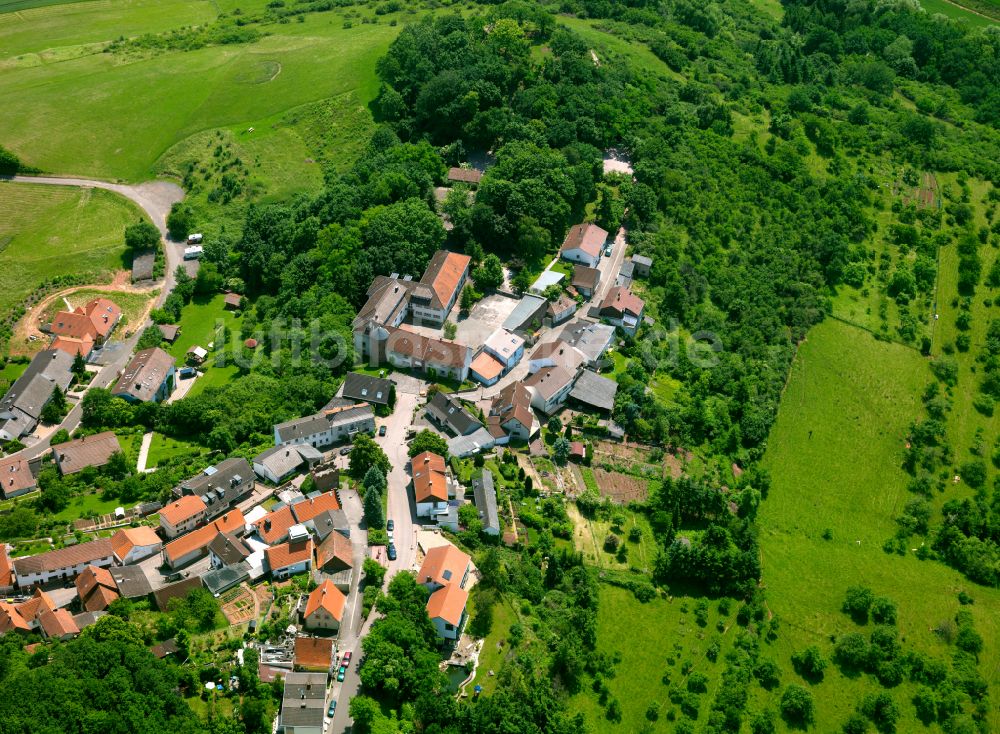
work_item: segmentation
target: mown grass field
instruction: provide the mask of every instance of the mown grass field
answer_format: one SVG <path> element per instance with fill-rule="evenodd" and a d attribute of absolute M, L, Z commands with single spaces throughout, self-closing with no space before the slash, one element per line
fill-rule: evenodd
<path fill-rule="evenodd" d="M 236 376 L 238 369 L 232 362 L 233 350 L 240 344 L 239 333 L 241 320 L 235 313 L 224 309 L 224 296 L 220 294 L 211 298 L 197 297 L 189 304 L 183 308 L 180 321 L 181 331 L 175 343 L 166 348 L 167 352 L 174 356 L 179 366 L 185 364 L 188 350 L 194 346 L 200 346 L 210 351 L 207 361 L 197 368 L 205 374 L 199 376 L 187 394 L 189 397 L 197 395 L 209 387 L 223 385 Z M 209 348 L 209 344 L 215 342 L 218 326 L 223 323 L 230 331 L 230 337 L 226 349 L 226 364 L 221 366 L 216 365 L 213 350 Z"/>
<path fill-rule="evenodd" d="M 670 710 L 680 719 L 680 713 L 667 697 L 669 684 L 684 685 L 688 676 L 681 671 L 687 661 L 691 663 L 690 673 L 704 673 L 709 679 L 707 691 L 701 695 L 697 726 L 706 720 L 710 704 L 718 688 L 725 655 L 732 645 L 736 605 L 732 603 L 729 615 L 719 615 L 718 602 L 710 602 L 707 624 L 703 627 L 696 623 L 694 612 L 698 599 L 678 596 L 669 600 L 658 598 L 642 604 L 629 591 L 602 584 L 600 590 L 598 621 L 598 651 L 621 656 L 613 678 L 606 678 L 610 690 L 621 706 L 622 720 L 618 723 L 608 720 L 596 694 L 588 688 L 570 699 L 570 709 L 585 713 L 592 731 L 629 733 L 645 731 L 670 732 L 674 726 L 667 720 Z M 720 642 L 720 654 L 714 663 L 706 657 L 706 652 L 715 641 Z M 647 718 L 647 708 L 656 703 L 660 704 L 657 723 L 651 724 Z"/>
<path fill-rule="evenodd" d="M 154 432 L 148 451 L 146 468 L 150 468 L 158 466 L 169 459 L 199 455 L 207 453 L 206 449 L 195 443 L 169 437 Z"/>
<path fill-rule="evenodd" d="M 0 314 L 19 303 L 43 281 L 60 275 L 103 272 L 132 267 L 124 245 L 124 226 L 143 217 L 139 209 L 123 198 L 102 190 L 14 183 L 0 183 Z"/>
<path fill-rule="evenodd" d="M 953 4 L 944 0 L 920 0 L 920 4 L 930 13 L 939 13 L 958 20 L 964 21 L 973 26 L 983 27 L 993 24 L 998 24 L 997 20 L 991 20 L 982 16 L 989 15 L 995 18 L 1000 18 L 1000 4 L 993 0 L 979 0 L 980 9 L 978 13 L 964 7 L 965 3 L 960 0 Z"/>
<path fill-rule="evenodd" d="M 262 133 L 277 123 L 272 119 L 302 105 L 352 93 L 365 105 L 376 94 L 375 62 L 400 30 L 386 21 L 344 28 L 343 17 L 333 12 L 308 15 L 302 23 L 266 25 L 267 36 L 256 42 L 130 57 L 102 53 L 85 45 L 142 32 L 156 32 L 210 20 L 216 15 L 210 4 L 199 0 L 111 0 L 111 8 L 122 16 L 121 24 L 96 19 L 108 11 L 91 3 L 68 7 L 76 10 L 62 14 L 49 9 L 44 18 L 0 22 L 0 48 L 14 53 L 0 62 L 0 96 L 20 102 L 0 109 L 0 129 L 4 129 L 5 145 L 45 171 L 113 179 L 144 180 L 153 175 L 156 161 L 171 147 L 193 134 L 217 128 L 259 128 Z M 288 155 L 306 165 L 300 151 L 291 146 Z M 46 63 L 44 52 L 61 63 Z M 275 146 L 279 150 L 288 149 L 287 141 Z"/>
<path fill-rule="evenodd" d="M 912 552 L 902 556 L 883 553 L 882 544 L 894 531 L 894 519 L 907 499 L 906 476 L 900 467 L 906 425 L 919 414 L 920 394 L 930 375 L 919 353 L 898 345 L 879 342 L 861 330 L 830 320 L 813 329 L 800 349 L 768 447 L 766 459 L 774 484 L 759 513 L 763 574 L 770 610 L 783 621 L 776 647 L 781 665 L 791 677 L 791 653 L 813 643 L 830 654 L 830 636 L 854 630 L 856 626 L 839 611 L 847 585 L 860 582 L 899 603 L 899 632 L 907 645 L 948 661 L 951 650 L 930 630 L 937 622 L 952 618 L 958 609 L 957 593 L 965 589 L 977 600 L 972 609 L 978 630 L 987 642 L 980 669 L 991 685 L 991 696 L 1000 695 L 1000 592 L 971 585 L 958 573 L 935 561 L 918 561 Z M 833 731 L 845 719 L 863 694 L 880 688 L 872 677 L 845 678 L 831 665 L 823 682 L 813 687 L 818 731 Z M 923 730 L 909 701 L 914 689 L 907 683 L 891 691 L 904 714 L 897 731 Z M 991 726 L 1000 726 L 995 706 Z M 821 536 L 828 527 L 833 532 L 830 541 Z"/>

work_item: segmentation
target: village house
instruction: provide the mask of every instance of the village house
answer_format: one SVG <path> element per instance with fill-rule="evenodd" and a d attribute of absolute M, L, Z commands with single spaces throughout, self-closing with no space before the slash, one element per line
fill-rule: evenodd
<path fill-rule="evenodd" d="M 162 550 L 162 541 L 153 528 L 148 526 L 139 526 L 132 528 L 127 528 L 119 530 L 112 536 L 111 541 L 115 559 L 120 565 L 128 565 L 137 563 L 145 558 L 158 553 Z"/>
<path fill-rule="evenodd" d="M 53 335 L 82 340 L 89 337 L 96 346 L 102 346 L 121 319 L 122 312 L 119 306 L 106 298 L 97 298 L 71 312 L 61 311 L 54 316 L 50 326 L 50 331 Z"/>
<path fill-rule="evenodd" d="M 411 460 L 411 469 L 416 507 L 418 517 L 432 517 L 448 512 L 449 486 L 447 470 L 444 458 L 436 454 L 427 451 L 414 456 Z"/>
<path fill-rule="evenodd" d="M 573 385 L 576 375 L 561 367 L 556 366 L 540 369 L 523 381 L 523 385 L 532 393 L 531 406 L 546 414 L 550 415 L 558 411 L 563 405 Z"/>
<path fill-rule="evenodd" d="M 374 413 L 370 404 L 338 406 L 313 415 L 281 423 L 274 426 L 274 438 L 276 446 L 285 446 L 291 444 L 308 444 L 315 448 L 322 448 L 351 438 L 359 432 L 371 433 L 375 431 Z"/>
<path fill-rule="evenodd" d="M 33 631 L 41 631 L 41 616 L 56 612 L 59 608 L 49 594 L 40 589 L 35 589 L 33 595 L 25 601 L 16 603 L 0 600 L 0 636 L 13 632 L 27 633 Z"/>
<path fill-rule="evenodd" d="M 208 524 L 198 528 L 173 540 L 165 545 L 162 552 L 164 564 L 173 569 L 180 568 L 205 556 L 211 543 L 219 533 L 227 533 L 235 535 L 242 535 L 245 531 L 245 519 L 240 509 L 233 509 L 221 517 Z"/>
<path fill-rule="evenodd" d="M 529 374 L 534 374 L 541 369 L 558 366 L 574 374 L 587 360 L 582 352 L 561 339 L 556 341 L 540 344 L 529 356 L 528 370 Z"/>
<path fill-rule="evenodd" d="M 472 479 L 474 500 L 484 532 L 494 536 L 499 535 L 501 530 L 498 512 L 497 499 L 492 473 L 489 469 L 484 469 L 480 478 Z"/>
<path fill-rule="evenodd" d="M 344 398 L 359 402 L 364 402 L 383 407 L 391 407 L 395 400 L 395 385 L 391 380 L 351 372 L 346 375 L 339 394 Z"/>
<path fill-rule="evenodd" d="M 303 614 L 303 624 L 306 629 L 330 631 L 335 633 L 339 631 L 347 598 L 336 586 L 331 580 L 324 580 L 309 594 Z"/>
<path fill-rule="evenodd" d="M 252 553 L 239 536 L 232 533 L 217 532 L 207 546 L 210 562 L 210 566 L 214 569 L 219 569 L 228 566 L 234 566 L 246 562 Z"/>
<path fill-rule="evenodd" d="M 590 267 L 583 265 L 575 265 L 571 284 L 580 294 L 586 298 L 591 298 L 599 286 L 601 273 L 596 267 Z"/>
<path fill-rule="evenodd" d="M 319 541 L 325 540 L 330 534 L 335 532 L 340 534 L 347 538 L 351 537 L 350 524 L 346 514 L 342 509 L 326 510 L 318 514 L 312 519 L 313 531 Z"/>
<path fill-rule="evenodd" d="M 176 372 L 174 358 L 158 347 L 138 351 L 125 369 L 112 390 L 112 394 L 133 403 L 144 402 L 159 402 L 166 399 L 173 390 Z"/>
<path fill-rule="evenodd" d="M 43 586 L 56 581 L 71 581 L 89 565 L 105 568 L 112 566 L 114 562 L 114 554 L 110 539 L 102 538 L 35 555 L 17 558 L 13 560 L 15 578 L 19 588 L 26 589 L 36 585 Z"/>
<path fill-rule="evenodd" d="M 531 409 L 531 393 L 522 382 L 514 382 L 502 389 L 491 404 L 488 426 L 497 443 L 504 444 L 511 438 L 526 441 L 539 430 L 539 424 Z"/>
<path fill-rule="evenodd" d="M 274 579 L 280 579 L 311 570 L 313 558 L 313 542 L 306 532 L 306 537 L 293 539 L 280 545 L 267 548 L 265 552 L 268 567 Z"/>
<path fill-rule="evenodd" d="M 474 186 L 479 183 L 483 175 L 481 171 L 475 169 L 458 167 L 450 167 L 448 173 L 447 178 L 450 183 L 464 183 Z"/>
<path fill-rule="evenodd" d="M 645 305 L 643 300 L 634 294 L 627 288 L 617 286 L 610 288 L 600 307 L 599 316 L 618 327 L 628 334 L 635 335 L 642 320 Z"/>
<path fill-rule="evenodd" d="M 199 496 L 191 495 L 186 495 L 162 508 L 159 515 L 161 527 L 165 536 L 169 539 L 175 538 L 194 529 L 202 524 L 206 519 L 208 509 L 207 505 Z"/>
<path fill-rule="evenodd" d="M 483 347 L 484 351 L 495 357 L 502 365 L 505 374 L 518 364 L 523 356 L 525 340 L 501 328 L 493 332 L 487 339 Z"/>
<path fill-rule="evenodd" d="M 291 505 L 284 505 L 276 508 L 262 518 L 253 523 L 256 535 L 265 543 L 269 545 L 275 545 L 287 539 L 289 530 L 293 526 L 298 524 Z"/>
<path fill-rule="evenodd" d="M 615 335 L 615 328 L 612 326 L 579 319 L 569 323 L 561 333 L 561 339 L 584 355 L 586 366 L 595 367 L 610 347 Z"/>
<path fill-rule="evenodd" d="M 539 296 L 525 294 L 508 316 L 502 325 L 505 330 L 531 337 L 535 332 L 543 326 L 549 305 L 547 300 Z"/>
<path fill-rule="evenodd" d="M 640 255 L 634 255 L 630 258 L 633 265 L 633 276 L 637 278 L 647 278 L 649 277 L 652 264 L 651 258 Z"/>
<path fill-rule="evenodd" d="M 290 476 L 309 470 L 322 461 L 323 456 L 321 452 L 310 444 L 302 443 L 283 446 L 275 446 L 254 457 L 253 462 L 253 470 L 259 477 L 276 485 L 280 483 Z"/>
<path fill-rule="evenodd" d="M 105 568 L 89 565 L 76 577 L 75 584 L 82 610 L 91 612 L 104 611 L 114 601 L 120 597 L 116 584 L 109 570 Z"/>
<path fill-rule="evenodd" d="M 448 585 L 456 585 L 461 588 L 465 588 L 472 570 L 471 557 L 452 544 L 445 544 L 428 549 L 417 576 L 417 581 L 431 592 Z"/>
<path fill-rule="evenodd" d="M 453 584 L 449 584 L 432 593 L 427 602 L 426 607 L 428 615 L 439 637 L 446 640 L 455 640 L 459 638 L 466 619 L 466 609 L 469 593 L 464 589 Z"/>
<path fill-rule="evenodd" d="M 353 547 L 350 540 L 339 532 L 334 532 L 327 535 L 317 548 L 316 557 L 316 567 L 327 573 L 334 573 L 353 568 L 354 564 L 353 553 Z"/>
<path fill-rule="evenodd" d="M 324 734 L 328 673 L 288 672 L 284 677 L 283 697 L 280 714 L 277 724 L 277 731 L 286 734 Z"/>
<path fill-rule="evenodd" d="M 40 420 L 42 412 L 51 399 L 55 388 L 65 392 L 71 384 L 73 377 L 71 370 L 73 363 L 73 357 L 65 351 L 49 349 L 37 353 L 23 373 L 9 388 L 0 402 L 0 441 L 16 440 L 32 432 Z"/>
<path fill-rule="evenodd" d="M 333 664 L 334 656 L 334 644 L 332 639 L 324 639 L 311 637 L 297 636 L 294 641 L 293 650 L 294 669 L 300 671 L 329 672 Z"/>
<path fill-rule="evenodd" d="M 37 488 L 37 483 L 26 460 L 17 454 L 0 460 L 0 492 L 5 500 L 31 492 Z"/>
<path fill-rule="evenodd" d="M 504 372 L 503 364 L 486 351 L 481 351 L 473 360 L 470 365 L 469 374 L 471 378 L 481 383 L 485 386 L 490 386 L 497 383 Z"/>
<path fill-rule="evenodd" d="M 384 346 L 384 360 L 396 368 L 417 370 L 433 377 L 450 377 L 460 382 L 467 379 L 472 360 L 473 350 L 469 347 L 452 341 L 425 336 L 404 328 L 388 330 Z"/>
<path fill-rule="evenodd" d="M 560 249 L 560 257 L 565 260 L 596 268 L 600 260 L 602 251 L 608 238 L 608 232 L 592 223 L 581 223 L 571 227 L 565 237 Z"/>
<path fill-rule="evenodd" d="M 453 435 L 469 435 L 482 427 L 480 421 L 467 410 L 460 401 L 449 394 L 439 390 L 433 394 L 426 406 L 426 414 L 437 426 Z"/>
<path fill-rule="evenodd" d="M 91 357 L 95 347 L 93 339 L 88 333 L 81 338 L 76 338 L 65 336 L 56 336 L 49 345 L 49 349 L 62 351 L 72 357 L 80 356 L 87 360 Z"/>
<path fill-rule="evenodd" d="M 210 520 L 226 512 L 252 492 L 255 486 L 255 475 L 248 462 L 240 456 L 224 460 L 213 466 L 208 467 L 194 476 L 186 480 L 173 489 L 174 497 L 197 496 L 207 505 L 205 520 Z"/>
<path fill-rule="evenodd" d="M 59 472 L 64 476 L 78 472 L 89 467 L 99 468 L 108 464 L 112 456 L 117 453 L 121 453 L 121 448 L 116 435 L 110 431 L 89 436 L 52 446 L 52 454 Z"/>
<path fill-rule="evenodd" d="M 589 370 L 582 370 L 578 376 L 569 395 L 570 400 L 588 409 L 594 409 L 606 412 L 611 412 L 614 406 L 614 402 L 618 387 L 617 383 L 610 379 L 599 375 Z"/>
<path fill-rule="evenodd" d="M 546 313 L 546 322 L 552 327 L 557 326 L 565 322 L 571 318 L 577 309 L 577 302 L 565 293 L 562 293 L 557 300 L 549 302 Z"/>

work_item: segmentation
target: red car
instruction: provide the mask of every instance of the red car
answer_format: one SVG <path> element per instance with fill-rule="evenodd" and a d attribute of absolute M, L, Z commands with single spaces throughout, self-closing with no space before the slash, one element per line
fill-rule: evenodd
<path fill-rule="evenodd" d="M 352 651 L 345 652 L 341 661 L 341 665 L 347 667 L 351 659 L 352 655 Z"/>

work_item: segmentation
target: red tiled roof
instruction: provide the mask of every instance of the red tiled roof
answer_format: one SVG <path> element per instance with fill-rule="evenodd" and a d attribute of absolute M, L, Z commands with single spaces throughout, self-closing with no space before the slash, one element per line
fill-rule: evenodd
<path fill-rule="evenodd" d="M 432 593 L 426 604 L 428 615 L 431 619 L 439 618 L 457 627 L 461 622 L 468 598 L 468 592 L 455 584 L 449 584 Z"/>
<path fill-rule="evenodd" d="M 38 555 L 17 558 L 13 560 L 13 564 L 18 574 L 25 575 L 54 571 L 93 562 L 113 556 L 113 552 L 110 540 L 106 538 L 100 538 L 60 549 L 49 551 Z"/>
<path fill-rule="evenodd" d="M 13 568 L 6 545 L 5 543 L 0 542 L 0 588 L 8 588 L 13 586 L 14 582 Z"/>
<path fill-rule="evenodd" d="M 313 544 L 311 538 L 283 543 L 277 546 L 269 547 L 264 551 L 269 565 L 272 572 L 280 570 L 295 564 L 311 560 L 313 552 Z"/>
<path fill-rule="evenodd" d="M 346 597 L 331 580 L 325 579 L 308 597 L 304 613 L 304 617 L 308 619 L 320 608 L 325 609 L 337 622 L 341 621 L 346 601 Z"/>
<path fill-rule="evenodd" d="M 107 569 L 91 566 L 85 568 L 77 577 L 75 583 L 82 606 L 87 611 L 103 611 L 120 596 L 116 583 Z"/>
<path fill-rule="evenodd" d="M 629 313 L 638 317 L 642 312 L 645 304 L 643 300 L 631 292 L 629 288 L 616 286 L 609 290 L 601 306 L 601 311 L 609 310 L 617 314 L 622 314 Z"/>
<path fill-rule="evenodd" d="M 195 516 L 199 513 L 207 510 L 207 506 L 203 500 L 198 495 L 185 495 L 178 500 L 164 507 L 160 512 L 161 519 L 165 519 L 169 524 L 175 526 Z"/>
<path fill-rule="evenodd" d="M 258 533 L 266 543 L 271 544 L 276 542 L 287 535 L 288 529 L 297 523 L 291 507 L 287 505 L 266 515 L 255 523 Z"/>
<path fill-rule="evenodd" d="M 323 512 L 341 509 L 340 503 L 337 499 L 336 493 L 331 491 L 314 498 L 293 505 L 293 509 L 295 517 L 299 523 L 307 522 Z"/>
<path fill-rule="evenodd" d="M 470 369 L 485 380 L 489 381 L 500 375 L 503 370 L 503 365 L 494 357 L 490 354 L 484 351 L 479 354 L 471 363 Z"/>
<path fill-rule="evenodd" d="M 245 524 L 245 518 L 240 510 L 234 509 L 207 525 L 181 536 L 164 547 L 164 552 L 170 561 L 176 561 L 198 549 L 205 549 L 218 533 L 230 533 L 243 528 Z"/>
<path fill-rule="evenodd" d="M 46 636 L 52 638 L 61 638 L 66 636 L 79 634 L 79 629 L 73 619 L 69 612 L 64 609 L 57 609 L 54 611 L 46 611 L 39 615 L 39 623 Z"/>
<path fill-rule="evenodd" d="M 154 546 L 161 545 L 162 541 L 153 528 L 146 526 L 137 526 L 139 527 L 121 529 L 112 536 L 111 541 L 115 555 L 121 562 L 136 546 Z"/>
<path fill-rule="evenodd" d="M 295 666 L 308 669 L 329 670 L 333 660 L 333 640 L 307 637 L 296 637 L 294 645 L 294 656 Z"/>
<path fill-rule="evenodd" d="M 11 494 L 35 487 L 36 483 L 27 461 L 19 456 L 12 456 L 0 460 L 0 494 Z"/>
<path fill-rule="evenodd" d="M 58 349 L 67 353 L 73 356 L 80 354 L 87 358 L 93 350 L 95 340 L 88 334 L 84 334 L 83 338 L 76 338 L 68 336 L 57 335 L 50 345 L 50 349 Z"/>
<path fill-rule="evenodd" d="M 426 451 L 411 459 L 412 474 L 416 501 L 421 502 L 431 499 L 441 501 L 448 501 L 445 460 L 442 456 Z"/>
<path fill-rule="evenodd" d="M 598 257 L 608 237 L 608 232 L 592 223 L 582 223 L 572 226 L 569 230 L 559 251 L 564 252 L 575 249 L 579 249 L 592 257 Z"/>
<path fill-rule="evenodd" d="M 431 583 L 442 585 L 454 584 L 460 586 L 471 560 L 470 556 L 466 554 L 452 544 L 448 543 L 428 550 L 417 577 L 418 583 L 424 584 Z"/>
<path fill-rule="evenodd" d="M 344 568 L 353 568 L 353 548 L 350 540 L 338 532 L 331 532 L 317 548 L 317 567 L 324 568 L 332 561 L 337 559 Z"/>
<path fill-rule="evenodd" d="M 116 435 L 110 431 L 100 433 L 56 445 L 52 449 L 62 474 L 71 474 L 89 467 L 100 467 L 106 465 L 113 454 L 121 452 L 121 448 Z"/>
<path fill-rule="evenodd" d="M 121 315 L 121 309 L 118 305 L 106 298 L 97 298 L 87 303 L 83 311 L 90 319 L 98 335 L 106 337 L 117 322 Z M 81 310 L 78 306 L 77 313 Z"/>

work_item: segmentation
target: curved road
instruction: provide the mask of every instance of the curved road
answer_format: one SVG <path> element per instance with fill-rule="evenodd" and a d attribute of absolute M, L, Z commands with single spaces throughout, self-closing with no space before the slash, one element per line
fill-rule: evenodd
<path fill-rule="evenodd" d="M 1 179 L 6 182 L 67 186 L 82 188 L 99 188 L 114 192 L 132 201 L 145 211 L 161 234 L 166 259 L 165 280 L 156 304 L 160 306 L 175 286 L 174 274 L 177 266 L 183 263 L 183 244 L 172 242 L 167 238 L 166 218 L 173 204 L 184 199 L 184 191 L 178 185 L 167 182 L 154 181 L 136 185 L 117 184 L 96 180 L 73 178 L 17 176 Z M 123 342 L 124 347 L 116 359 L 102 368 L 91 381 L 90 386 L 105 388 L 111 385 L 131 358 L 142 329 L 136 329 L 132 336 Z M 82 409 L 77 403 L 59 426 L 71 432 L 79 426 L 82 418 Z M 46 437 L 20 452 L 25 459 L 32 459 L 46 452 L 51 444 Z"/>

